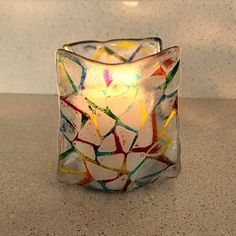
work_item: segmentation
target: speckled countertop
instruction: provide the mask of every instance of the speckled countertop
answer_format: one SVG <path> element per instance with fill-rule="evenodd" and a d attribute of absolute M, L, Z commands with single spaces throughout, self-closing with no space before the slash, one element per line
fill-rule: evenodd
<path fill-rule="evenodd" d="M 57 100 L 55 96 L 17 95 L 0 95 L 0 187 L 0 236 L 17 235 L 104 235 L 222 235 L 236 235 L 236 207 L 235 203 L 236 189 L 235 177 L 236 137 L 236 100 L 196 99 L 182 99 L 180 105 L 182 130 L 181 134 L 182 148 L 182 171 L 178 178 L 162 182 L 157 182 L 144 188 L 123 194 L 107 194 L 87 190 L 77 185 L 69 186 L 57 182 L 55 176 L 57 161 L 56 149 L 57 119 Z"/>

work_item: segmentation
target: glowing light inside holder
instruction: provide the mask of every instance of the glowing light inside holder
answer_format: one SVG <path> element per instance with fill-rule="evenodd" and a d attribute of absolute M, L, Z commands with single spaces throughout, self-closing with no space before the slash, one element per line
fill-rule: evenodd
<path fill-rule="evenodd" d="M 60 120 L 58 177 L 60 181 L 68 183 L 77 183 L 86 187 L 105 191 L 128 190 L 145 185 L 161 177 L 172 177 L 178 174 L 180 166 L 180 148 L 178 138 L 178 112 L 179 64 L 179 47 L 173 47 L 160 52 L 161 43 L 160 39 L 151 38 L 136 40 L 132 39 L 101 42 L 89 41 L 68 45 L 57 51 L 58 86 L 60 95 Z"/>

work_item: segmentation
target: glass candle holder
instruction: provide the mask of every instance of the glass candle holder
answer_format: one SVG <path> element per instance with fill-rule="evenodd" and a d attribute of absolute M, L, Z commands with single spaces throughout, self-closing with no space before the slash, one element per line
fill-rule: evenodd
<path fill-rule="evenodd" d="M 56 53 L 57 79 L 59 92 L 60 116 L 58 177 L 59 181 L 71 184 L 79 184 L 88 188 L 106 191 L 125 191 L 140 187 L 153 182 L 158 179 L 176 177 L 180 170 L 180 154 L 178 104 L 178 92 L 180 81 L 180 50 L 177 46 L 162 50 L 162 41 L 158 38 L 145 38 L 143 39 L 119 39 L 102 42 L 94 41 L 85 41 L 64 45 L 62 49 L 58 49 Z"/>

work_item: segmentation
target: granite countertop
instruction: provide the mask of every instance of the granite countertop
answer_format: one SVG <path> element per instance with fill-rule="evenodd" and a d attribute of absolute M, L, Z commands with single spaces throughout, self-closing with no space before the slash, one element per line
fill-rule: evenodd
<path fill-rule="evenodd" d="M 235 204 L 236 188 L 235 178 L 236 136 L 236 100 L 196 99 L 182 99 L 180 103 L 180 110 L 182 129 L 181 133 L 182 151 L 182 172 L 177 178 L 161 182 L 157 182 L 146 187 L 123 194 L 110 194 L 90 191 L 76 185 L 67 185 L 58 183 L 55 176 L 57 164 L 56 148 L 57 144 L 57 128 L 58 120 L 56 96 L 30 95 L 0 95 L 0 167 L 0 235 L 4 236 L 13 235 L 107 235 L 219 235 L 236 235 L 236 208 Z"/>

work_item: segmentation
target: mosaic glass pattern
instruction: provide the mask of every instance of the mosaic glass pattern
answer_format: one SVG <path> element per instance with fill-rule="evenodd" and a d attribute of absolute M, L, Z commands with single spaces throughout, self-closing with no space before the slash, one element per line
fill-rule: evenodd
<path fill-rule="evenodd" d="M 178 92 L 180 81 L 180 47 L 171 47 L 162 51 L 161 40 L 157 38 L 147 38 L 145 39 L 133 39 L 113 40 L 104 42 L 90 41 L 75 43 L 63 46 L 63 49 L 58 49 L 56 55 L 57 74 L 59 94 L 60 112 L 59 145 L 58 179 L 62 182 L 73 184 L 79 184 L 89 188 L 105 191 L 127 191 L 151 183 L 160 178 L 169 178 L 177 176 L 180 170 L 180 146 L 178 134 L 179 127 L 178 116 Z"/>

